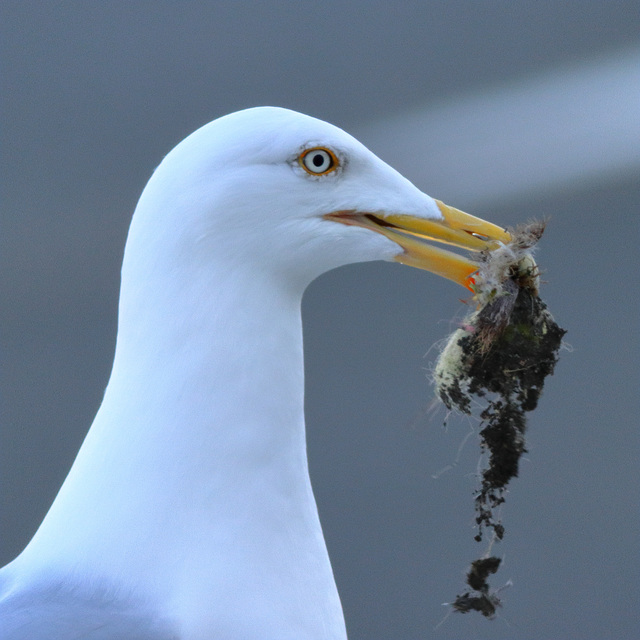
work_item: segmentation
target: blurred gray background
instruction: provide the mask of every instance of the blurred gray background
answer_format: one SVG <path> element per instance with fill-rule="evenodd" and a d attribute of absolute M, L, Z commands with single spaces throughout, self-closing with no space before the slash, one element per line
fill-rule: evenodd
<path fill-rule="evenodd" d="M 499 618 L 490 623 L 476 614 L 446 616 L 445 606 L 463 589 L 465 568 L 485 549 L 473 542 L 473 494 L 479 454 L 476 422 L 453 416 L 443 429 L 444 410 L 433 410 L 429 371 L 438 349 L 430 348 L 448 334 L 465 312 L 464 291 L 427 273 L 384 263 L 355 265 L 326 274 L 310 286 L 304 301 L 309 455 L 313 482 L 351 639 L 484 638 L 523 639 L 638 638 L 640 558 L 637 290 L 640 199 L 639 112 L 640 9 L 637 0 L 350 2 L 206 2 L 129 1 L 41 2 L 4 0 L 0 5 L 2 72 L 2 351 L 0 564 L 19 554 L 47 511 L 96 412 L 109 375 L 115 336 L 120 263 L 130 217 L 144 184 L 165 153 L 195 128 L 227 112 L 262 104 L 286 106 L 331 121 L 355 135 L 431 195 L 504 225 L 542 216 L 551 218 L 537 257 L 548 281 L 542 293 L 559 322 L 569 329 L 567 349 L 529 425 L 529 453 L 512 485 L 503 515 L 507 533 L 494 552 L 506 558 L 493 585 L 511 580 Z"/>

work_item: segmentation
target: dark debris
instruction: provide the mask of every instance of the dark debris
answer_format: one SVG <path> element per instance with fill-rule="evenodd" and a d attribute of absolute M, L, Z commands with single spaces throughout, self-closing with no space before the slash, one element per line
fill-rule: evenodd
<path fill-rule="evenodd" d="M 480 559 L 473 562 L 467 576 L 467 583 L 477 595 L 473 595 L 473 592 L 468 591 L 456 597 L 456 600 L 452 604 L 454 610 L 462 613 L 466 613 L 473 610 L 481 613 L 488 618 L 494 618 L 497 607 L 501 604 L 496 593 L 491 593 L 489 585 L 487 581 L 488 576 L 496 573 L 502 560 L 494 556 Z"/>
<path fill-rule="evenodd" d="M 501 255 L 486 254 L 479 272 L 479 295 L 475 296 L 485 304 L 463 322 L 463 328 L 455 332 L 440 357 L 435 373 L 438 394 L 446 406 L 468 414 L 472 413 L 472 398 L 481 398 L 484 406 L 480 413 L 481 425 L 480 436 L 482 449 L 488 454 L 488 464 L 481 474 L 481 485 L 475 499 L 477 534 L 474 539 L 481 541 L 486 530 L 491 528 L 494 539 L 502 540 L 505 530 L 494 510 L 504 502 L 506 486 L 512 478 L 517 477 L 520 458 L 525 451 L 526 413 L 535 409 L 543 389 L 545 378 L 553 373 L 565 331 L 556 323 L 538 294 L 538 269 L 529 251 L 542 234 L 544 223 L 534 223 L 513 232 L 514 240 Z M 499 601 L 495 593 L 490 595 L 486 577 L 497 571 L 500 561 L 496 558 L 485 558 L 472 563 L 467 582 L 477 595 L 468 592 L 458 597 L 453 605 L 454 609 L 461 612 L 476 610 L 491 618 Z M 492 287 L 482 289 L 483 277 Z"/>

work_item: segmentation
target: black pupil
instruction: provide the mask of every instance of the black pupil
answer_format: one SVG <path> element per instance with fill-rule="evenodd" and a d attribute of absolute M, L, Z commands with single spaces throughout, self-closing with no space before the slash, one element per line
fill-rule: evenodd
<path fill-rule="evenodd" d="M 320 167 L 324 164 L 325 160 L 325 157 L 321 154 L 315 154 L 312 159 L 312 162 L 315 167 Z"/>

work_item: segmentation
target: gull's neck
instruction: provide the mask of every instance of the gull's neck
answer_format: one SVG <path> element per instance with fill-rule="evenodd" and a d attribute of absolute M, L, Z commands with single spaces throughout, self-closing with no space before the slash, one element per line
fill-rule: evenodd
<path fill-rule="evenodd" d="M 301 287 L 284 287 L 254 270 L 233 269 L 183 273 L 169 261 L 134 264 L 138 258 L 125 256 L 117 346 L 112 375 L 101 407 L 60 494 L 23 557 L 32 566 L 48 565 L 119 584 L 157 602 L 177 619 L 187 639 L 215 629 L 221 637 L 343 638 L 345 627 L 308 477 L 303 410 L 303 358 L 300 311 Z"/>

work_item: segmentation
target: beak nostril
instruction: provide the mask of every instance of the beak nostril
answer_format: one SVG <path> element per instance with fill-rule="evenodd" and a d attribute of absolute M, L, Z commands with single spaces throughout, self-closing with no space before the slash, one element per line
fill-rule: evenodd
<path fill-rule="evenodd" d="M 376 216 L 372 214 L 366 214 L 363 216 L 378 225 L 384 227 L 397 228 L 396 225 L 386 221 L 382 218 Z"/>
<path fill-rule="evenodd" d="M 467 231 L 470 235 L 482 241 L 486 242 L 490 240 L 489 236 L 470 231 Z"/>

